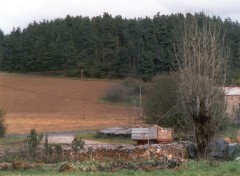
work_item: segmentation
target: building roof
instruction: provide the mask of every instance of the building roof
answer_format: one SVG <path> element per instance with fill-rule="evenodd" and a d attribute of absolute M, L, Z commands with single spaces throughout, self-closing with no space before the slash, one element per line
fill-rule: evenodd
<path fill-rule="evenodd" d="M 235 95 L 240 96 L 240 87 L 224 87 L 225 94 L 228 95 L 232 96 Z"/>

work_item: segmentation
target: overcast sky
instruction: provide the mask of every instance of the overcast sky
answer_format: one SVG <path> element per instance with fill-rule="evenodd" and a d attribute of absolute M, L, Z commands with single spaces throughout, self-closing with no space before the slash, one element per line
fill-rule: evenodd
<path fill-rule="evenodd" d="M 0 27 L 4 32 L 6 34 L 10 32 L 13 27 L 18 27 L 25 28 L 28 24 L 34 20 L 38 22 L 44 19 L 48 19 L 63 18 L 68 14 L 72 16 L 82 15 L 91 17 L 104 14 L 102 12 L 107 12 L 113 15 L 113 16 L 118 15 L 129 18 L 151 16 L 149 17 L 153 17 L 158 11 L 161 14 L 168 14 L 180 12 L 184 13 L 189 12 L 196 12 L 203 11 L 211 15 L 216 15 L 222 17 L 223 19 L 229 17 L 233 20 L 240 21 L 240 0 L 0 0 Z"/>

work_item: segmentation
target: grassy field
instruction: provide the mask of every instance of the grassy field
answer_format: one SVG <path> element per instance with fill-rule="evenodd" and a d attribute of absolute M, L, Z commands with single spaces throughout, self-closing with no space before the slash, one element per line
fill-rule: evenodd
<path fill-rule="evenodd" d="M 35 76 L 20 75 L 12 74 L 0 73 L 0 108 L 6 112 L 5 121 L 7 125 L 7 133 L 13 134 L 16 133 L 28 133 L 33 127 L 39 132 L 75 131 L 108 128 L 106 127 L 125 126 L 129 126 L 136 116 L 136 111 L 131 107 L 113 105 L 113 104 L 100 103 L 100 100 L 106 89 L 116 83 L 116 81 L 98 80 L 84 80 L 76 79 L 58 78 Z"/>
<path fill-rule="evenodd" d="M 75 171 L 68 173 L 60 173 L 58 172 L 58 168 L 57 166 L 53 167 L 48 167 L 37 169 L 24 170 L 6 171 L 0 171 L 0 175 L 7 175 L 11 176 L 19 175 L 17 176 L 33 175 L 62 175 L 71 176 L 76 175 L 87 176 L 91 175 L 104 176 L 120 176 L 124 175 L 139 176 L 157 176 L 155 175 L 162 176 L 239 176 L 240 174 L 240 161 L 236 161 L 219 163 L 201 162 L 191 161 L 191 162 L 176 169 L 170 170 L 155 170 L 147 172 L 146 171 L 136 170 L 122 170 L 115 172 L 87 172 Z"/>
<path fill-rule="evenodd" d="M 93 133 L 87 133 L 76 135 L 82 138 L 84 140 L 92 140 L 106 143 L 113 144 L 136 144 L 136 142 L 134 141 L 129 137 L 110 136 L 106 135 L 99 135 L 95 132 L 91 132 Z"/>

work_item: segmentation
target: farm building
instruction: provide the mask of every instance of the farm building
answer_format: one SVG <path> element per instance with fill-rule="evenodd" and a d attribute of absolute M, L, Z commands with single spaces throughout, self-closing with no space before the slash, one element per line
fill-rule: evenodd
<path fill-rule="evenodd" d="M 225 87 L 224 89 L 225 93 L 225 97 L 227 108 L 227 115 L 228 113 L 230 117 L 234 117 L 234 112 L 239 109 L 240 109 L 240 87 Z"/>

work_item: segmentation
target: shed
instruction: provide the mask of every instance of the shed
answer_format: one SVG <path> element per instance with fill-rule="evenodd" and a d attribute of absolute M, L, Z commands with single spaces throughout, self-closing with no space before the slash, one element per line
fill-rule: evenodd
<path fill-rule="evenodd" d="M 227 104 L 227 109 L 226 111 L 229 116 L 233 118 L 234 116 L 234 112 L 235 114 L 236 110 L 240 109 L 240 87 L 224 87 L 225 96 L 226 106 Z"/>

